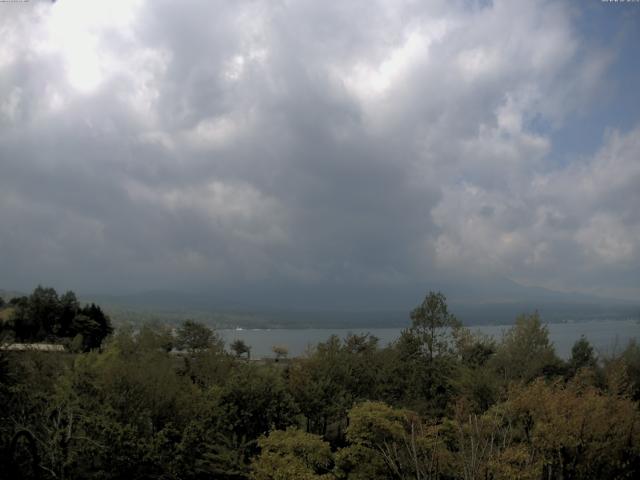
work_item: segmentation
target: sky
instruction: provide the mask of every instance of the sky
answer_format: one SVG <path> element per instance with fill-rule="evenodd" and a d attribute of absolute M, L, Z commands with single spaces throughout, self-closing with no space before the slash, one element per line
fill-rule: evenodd
<path fill-rule="evenodd" d="M 451 294 L 481 290 L 487 298 L 499 298 L 510 283 L 624 299 L 640 297 L 640 2 L 581 1 L 253 0 L 61 0 L 0 3 L 0 288 L 29 290 L 39 284 L 82 292 L 123 294 L 151 290 L 213 292 L 223 298 L 323 305 L 398 306 L 430 289 Z"/>

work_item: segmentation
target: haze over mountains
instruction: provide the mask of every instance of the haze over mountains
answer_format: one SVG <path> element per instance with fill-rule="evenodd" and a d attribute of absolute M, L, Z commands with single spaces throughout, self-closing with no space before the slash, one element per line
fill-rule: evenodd
<path fill-rule="evenodd" d="M 640 301 L 604 297 L 573 292 L 561 292 L 541 287 L 525 286 L 511 280 L 494 276 L 489 280 L 471 277 L 435 283 L 422 289 L 416 287 L 405 289 L 361 287 L 342 290 L 338 287 L 316 290 L 303 286 L 289 286 L 285 289 L 278 285 L 260 284 L 240 293 L 233 290 L 206 291 L 202 288 L 189 291 L 150 289 L 132 293 L 110 294 L 77 291 L 81 301 L 93 301 L 103 305 L 116 321 L 131 321 L 135 323 L 150 319 L 177 322 L 187 317 L 195 317 L 210 324 L 225 327 L 303 327 L 326 328 L 373 327 L 403 327 L 409 324 L 409 313 L 422 299 L 428 290 L 438 290 L 445 293 L 451 311 L 466 324 L 511 324 L 518 314 L 538 311 L 546 322 L 584 321 L 588 320 L 640 318 Z M 14 291 L 0 290 L 0 294 L 6 299 L 27 293 Z"/>
<path fill-rule="evenodd" d="M 362 292 L 361 302 L 357 303 L 353 298 L 343 303 L 335 302 L 336 295 L 324 304 L 319 294 L 314 297 L 310 292 L 292 292 L 291 296 L 270 297 L 267 292 L 247 292 L 247 298 L 225 297 L 215 293 L 180 292 L 156 290 L 124 295 L 84 295 L 88 299 L 95 300 L 117 312 L 128 311 L 133 317 L 135 311 L 177 316 L 197 313 L 205 320 L 210 313 L 210 319 L 232 326 L 346 328 L 358 326 L 367 327 L 402 327 L 408 325 L 409 312 L 420 302 L 424 292 L 415 292 L 416 296 L 410 299 L 407 295 L 396 295 L 392 300 L 384 299 L 383 292 Z M 492 283 L 490 288 L 482 287 L 464 290 L 457 286 L 450 285 L 450 290 L 445 290 L 450 308 L 465 324 L 508 324 L 513 322 L 517 315 L 538 310 L 546 322 L 580 321 L 619 318 L 640 318 L 640 303 L 622 299 L 605 298 L 577 293 L 565 293 L 537 287 L 527 287 L 505 279 L 500 290 L 495 289 L 496 282 Z M 377 303 L 370 298 L 378 298 Z"/>

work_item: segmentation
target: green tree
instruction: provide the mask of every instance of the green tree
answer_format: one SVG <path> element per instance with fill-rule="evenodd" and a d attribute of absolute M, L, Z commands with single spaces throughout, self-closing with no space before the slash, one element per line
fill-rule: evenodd
<path fill-rule="evenodd" d="M 29 322 L 32 326 L 33 330 L 33 340 L 43 340 L 49 336 L 54 335 L 59 329 L 59 323 L 61 311 L 59 298 L 54 288 L 46 288 L 39 285 L 34 290 L 30 296 L 27 309 L 27 314 L 29 318 Z"/>
<path fill-rule="evenodd" d="M 345 387 L 351 397 L 353 402 L 358 402 L 370 399 L 374 399 L 379 396 L 378 389 L 378 385 L 380 381 L 379 374 L 381 367 L 382 360 L 378 346 L 379 342 L 378 338 L 370 334 L 360 334 L 349 333 L 343 340 L 341 355 L 345 370 L 343 376 Z"/>
<path fill-rule="evenodd" d="M 321 434 L 332 440 L 340 440 L 347 423 L 347 412 L 355 402 L 376 396 L 380 363 L 377 346 L 378 339 L 370 335 L 358 335 L 350 334 L 342 341 L 335 334 L 325 342 L 319 343 L 313 353 L 306 358 L 296 359 L 291 365 L 289 371 L 289 387 L 307 420 L 306 431 Z"/>
<path fill-rule="evenodd" d="M 137 335 L 136 342 L 139 348 L 150 351 L 155 350 L 166 352 L 170 352 L 174 348 L 175 340 L 172 330 L 169 326 L 154 322 L 150 322 L 142 325 Z"/>
<path fill-rule="evenodd" d="M 226 383 L 220 388 L 218 400 L 220 408 L 223 413 L 221 417 L 220 431 L 226 434 L 233 433 L 245 441 L 256 439 L 273 429 L 283 429 L 295 423 L 299 410 L 287 388 L 281 369 L 264 365 L 256 365 L 249 363 L 237 363 L 235 368 L 228 374 Z"/>
<path fill-rule="evenodd" d="M 548 330 L 546 326 L 542 324 L 539 314 L 536 312 L 530 315 L 520 315 L 516 320 L 516 324 L 504 334 L 502 340 L 492 361 L 493 365 L 505 381 L 518 380 L 527 382 L 548 372 L 556 372 L 561 362 L 556 355 L 553 346 L 549 339 Z"/>
<path fill-rule="evenodd" d="M 460 400 L 465 403 L 472 413 L 479 414 L 484 412 L 499 399 L 500 388 L 495 373 L 488 365 L 495 354 L 497 348 L 496 343 L 491 337 L 478 333 L 472 333 L 468 328 L 460 328 L 455 332 L 457 356 L 460 362 L 458 370 L 457 385 Z"/>
<path fill-rule="evenodd" d="M 412 325 L 410 329 L 411 333 L 419 338 L 422 346 L 423 354 L 429 362 L 433 362 L 435 358 L 453 353 L 454 343 L 453 332 L 462 325 L 453 315 L 449 313 L 445 296 L 439 292 L 429 292 L 426 296 L 422 303 L 411 312 L 410 317 L 412 321 Z"/>
<path fill-rule="evenodd" d="M 59 329 L 60 305 L 57 293 L 53 288 L 46 288 L 38 285 L 29 297 L 24 297 L 12 300 L 15 307 L 11 320 L 16 339 L 20 341 L 42 341 L 49 337 L 53 336 Z"/>
<path fill-rule="evenodd" d="M 436 416 L 442 416 L 447 409 L 455 393 L 455 370 L 457 361 L 455 353 L 455 334 L 462 324 L 448 310 L 445 296 L 439 292 L 429 292 L 421 304 L 411 312 L 412 326 L 403 332 L 396 345 L 403 368 L 407 370 L 398 377 L 406 381 L 406 390 L 412 399 L 411 406 L 421 412 Z"/>
<path fill-rule="evenodd" d="M 250 357 L 251 347 L 246 344 L 242 339 L 237 339 L 231 343 L 231 349 L 238 358 L 246 354 L 248 360 Z"/>
<path fill-rule="evenodd" d="M 605 357 L 604 362 L 604 372 L 608 390 L 614 394 L 625 395 L 629 396 L 635 400 L 640 402 L 640 346 L 636 340 L 632 338 L 622 352 Z"/>
<path fill-rule="evenodd" d="M 98 325 L 96 333 L 91 339 L 88 348 L 92 349 L 100 347 L 104 339 L 114 331 L 110 319 L 97 304 L 92 303 L 84 307 L 79 310 L 79 314 L 86 316 L 93 320 Z M 77 334 L 79 332 L 72 332 Z"/>
<path fill-rule="evenodd" d="M 254 441 L 244 442 L 235 435 L 224 436 L 208 421 L 201 419 L 191 421 L 181 433 L 179 442 L 176 446 L 170 434 L 161 439 L 162 455 L 167 458 L 163 463 L 168 465 L 168 469 L 174 478 L 195 479 L 213 478 L 223 480 L 237 480 L 246 479 L 249 473 L 248 457 L 255 450 Z"/>
<path fill-rule="evenodd" d="M 74 345 L 81 345 L 83 351 L 87 351 L 100 345 L 101 339 L 100 325 L 94 320 L 86 315 L 79 314 L 74 317 L 70 327 L 70 332 L 75 333 L 74 341 Z"/>
<path fill-rule="evenodd" d="M 59 321 L 56 333 L 57 336 L 62 337 L 67 337 L 71 336 L 71 325 L 73 320 L 80 310 L 80 304 L 74 292 L 72 291 L 68 291 L 61 296 L 59 301 L 60 307 Z"/>
<path fill-rule="evenodd" d="M 224 385 L 229 378 L 229 374 L 235 366 L 235 362 L 234 358 L 225 352 L 223 348 L 212 348 L 198 353 L 191 357 L 185 357 L 185 368 L 183 373 L 189 377 L 195 383 L 204 389 Z"/>
<path fill-rule="evenodd" d="M 426 425 L 417 414 L 405 409 L 395 409 L 381 402 L 364 402 L 354 406 L 349 413 L 349 425 L 346 436 L 350 446 L 339 451 L 336 460 L 336 473 L 338 478 L 360 479 L 371 478 L 412 479 L 443 478 L 439 476 L 448 468 L 449 456 L 440 437 L 440 427 L 436 425 Z"/>
<path fill-rule="evenodd" d="M 267 436 L 260 438 L 259 445 L 261 452 L 252 463 L 251 478 L 255 480 L 329 480 L 334 477 L 329 473 L 333 462 L 333 458 L 330 446 L 327 442 L 323 441 L 320 436 L 307 433 L 290 427 L 285 431 L 277 430 L 272 432 Z"/>
<path fill-rule="evenodd" d="M 176 347 L 181 350 L 185 350 L 191 353 L 202 351 L 212 348 L 221 348 L 222 342 L 215 332 L 203 324 L 192 320 L 187 320 L 177 329 Z"/>
<path fill-rule="evenodd" d="M 474 333 L 467 328 L 462 327 L 455 330 L 454 334 L 455 338 L 457 354 L 463 365 L 473 369 L 484 366 L 491 357 L 495 354 L 497 347 L 495 340 L 491 337 L 480 332 Z"/>
<path fill-rule="evenodd" d="M 593 348 L 586 338 L 583 336 L 573 344 L 571 355 L 568 363 L 569 369 L 569 374 L 572 376 L 576 374 L 581 368 L 595 368 L 597 365 L 597 360 L 595 356 Z"/>

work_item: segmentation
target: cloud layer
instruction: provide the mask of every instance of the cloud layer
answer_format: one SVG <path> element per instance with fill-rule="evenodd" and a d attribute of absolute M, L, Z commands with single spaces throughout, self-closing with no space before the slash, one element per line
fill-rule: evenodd
<path fill-rule="evenodd" d="M 336 304 L 404 301 L 402 294 L 472 279 L 508 278 L 527 284 L 632 298 L 640 294 L 640 121 L 621 130 L 602 123 L 600 146 L 585 155 L 579 145 L 565 147 L 561 160 L 555 148 L 563 129 L 580 122 L 594 127 L 593 106 L 608 102 L 606 88 L 620 59 L 578 27 L 583 13 L 559 2 L 286 1 L 63 1 L 2 5 L 0 66 L 0 282 L 8 288 L 28 288 L 39 282 L 82 291 L 123 292 L 149 289 L 208 290 L 239 298 L 246 294 L 274 298 L 284 304 L 296 295 Z"/>

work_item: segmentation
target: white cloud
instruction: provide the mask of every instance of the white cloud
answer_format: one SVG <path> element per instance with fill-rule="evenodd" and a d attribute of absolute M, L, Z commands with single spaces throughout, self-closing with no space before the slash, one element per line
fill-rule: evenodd
<path fill-rule="evenodd" d="M 618 218 L 604 214 L 598 214 L 588 220 L 586 225 L 578 230 L 575 236 L 577 243 L 584 248 L 587 255 L 601 262 L 615 264 L 631 262 L 638 263 L 639 258 L 633 258 L 640 235 L 640 228 L 636 226 L 627 226 Z"/>
<path fill-rule="evenodd" d="M 581 276 L 592 278 L 614 266 L 626 270 L 640 268 L 640 217 L 637 213 L 640 193 L 640 127 L 624 135 L 612 132 L 601 150 L 589 159 L 533 177 L 525 176 L 529 183 L 520 183 L 517 188 L 487 189 L 477 185 L 467 184 L 446 188 L 442 200 L 431 212 L 441 232 L 436 240 L 437 259 L 443 264 L 482 268 L 487 266 L 529 283 L 556 286 L 578 281 Z"/>
<path fill-rule="evenodd" d="M 10 21 L 0 18 L 0 30 L 6 39 L 0 47 L 0 157 L 4 163 L 0 187 L 30 209 L 22 221 L 0 204 L 1 242 L 11 242 L 21 268 L 51 251 L 70 253 L 56 227 L 38 221 L 38 208 L 48 204 L 57 212 L 71 211 L 69 227 L 87 230 L 75 237 L 74 251 L 91 251 L 92 238 L 110 261 L 105 285 L 117 284 L 125 271 L 138 281 L 154 283 L 177 269 L 201 282 L 210 268 L 220 280 L 235 270 L 258 276 L 319 284 L 337 281 L 401 285 L 424 282 L 430 271 L 486 271 L 531 283 L 590 289 L 601 273 L 638 268 L 639 131 L 609 134 L 599 152 L 584 156 L 566 154 L 568 166 L 555 165 L 554 133 L 568 120 L 580 121 L 611 62 L 612 52 L 587 49 L 566 3 L 498 1 L 483 6 L 462 2 L 412 2 L 353 0 L 346 2 L 212 2 L 197 0 L 182 5 L 168 0 L 96 2 L 64 0 L 25 8 Z M 29 237 L 29 229 L 53 240 L 54 249 L 33 242 L 21 252 L 19 236 Z M 66 269 L 78 281 L 91 279 L 92 271 Z"/>
<path fill-rule="evenodd" d="M 227 117 L 218 117 L 216 118 L 207 118 L 201 121 L 192 129 L 184 133 L 184 137 L 190 147 L 197 149 L 202 149 L 209 150 L 223 147 L 233 141 L 240 133 L 241 127 L 238 122 L 231 118 Z"/>
<path fill-rule="evenodd" d="M 111 51 L 105 43 L 104 37 L 111 32 L 116 32 L 120 35 L 130 35 L 130 30 L 141 2 L 137 0 L 114 0 L 107 3 L 96 0 L 66 0 L 46 9 L 40 9 L 43 16 L 40 21 L 46 26 L 39 32 L 42 36 L 37 44 L 36 53 L 59 53 L 64 62 L 68 82 L 80 92 L 91 92 L 101 84 L 104 79 L 110 76 L 117 67 L 119 52 Z"/>

